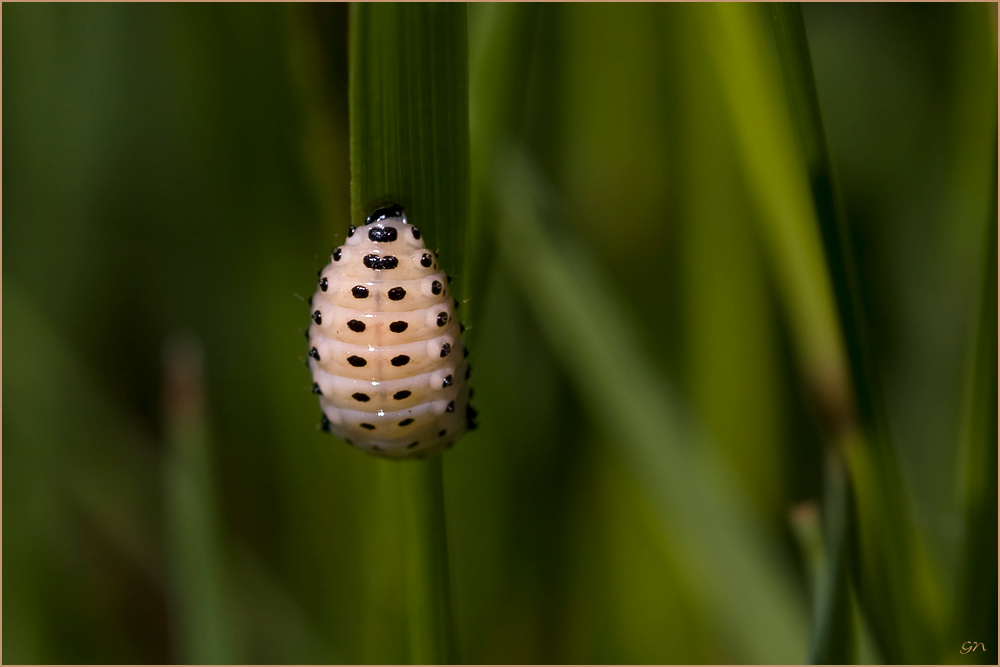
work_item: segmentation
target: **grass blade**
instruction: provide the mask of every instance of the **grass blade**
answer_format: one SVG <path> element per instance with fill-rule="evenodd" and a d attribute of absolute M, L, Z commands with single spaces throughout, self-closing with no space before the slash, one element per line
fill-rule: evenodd
<path fill-rule="evenodd" d="M 748 178 L 758 202 L 762 235 L 775 271 L 805 374 L 834 450 L 847 457 L 856 505 L 860 557 L 855 572 L 858 590 L 883 654 L 891 662 L 928 660 L 935 652 L 935 632 L 943 606 L 940 584 L 917 533 L 890 436 L 878 383 L 851 243 L 838 205 L 801 17 L 797 5 L 774 5 L 770 19 L 776 29 L 778 62 L 772 60 L 765 36 L 765 24 L 754 8 L 742 5 L 714 5 L 711 20 L 706 26 Z"/>
<path fill-rule="evenodd" d="M 168 452 L 164 467 L 167 540 L 171 558 L 171 577 L 179 662 L 203 664 L 232 664 L 236 661 L 225 582 L 227 568 L 223 559 L 219 518 L 215 504 L 209 435 L 205 416 L 200 344 L 192 340 L 179 338 L 167 343 L 164 358 L 166 388 L 164 400 L 168 445 Z"/>
<path fill-rule="evenodd" d="M 682 548 L 682 559 L 697 589 L 706 596 L 710 608 L 749 662 L 799 662 L 806 647 L 802 608 L 758 518 L 750 512 L 721 461 L 678 406 L 677 399 L 643 361 L 635 334 L 618 308 L 608 287 L 593 276 L 595 263 L 580 255 L 567 238 L 557 247 L 541 223 L 547 214 L 567 210 L 554 204 L 540 184 L 545 180 L 523 152 L 517 151 L 500 163 L 497 197 L 501 205 L 500 254 L 522 284 L 524 294 L 583 399 L 600 419 L 609 441 L 618 449 L 659 509 L 661 517 Z"/>
<path fill-rule="evenodd" d="M 351 217 L 357 225 L 374 202 L 389 198 L 405 206 L 409 220 L 424 231 L 429 248 L 440 250 L 440 263 L 453 273 L 462 265 L 469 206 L 470 187 L 467 7 L 463 4 L 357 3 L 350 9 L 349 85 L 351 168 Z M 384 470 L 403 488 L 410 647 L 410 660 L 419 663 L 440 663 L 453 660 L 449 585 L 441 458 L 406 463 Z M 467 285 L 460 275 L 452 287 L 459 300 L 466 296 Z"/>
<path fill-rule="evenodd" d="M 964 546 L 959 575 L 957 601 L 950 638 L 960 644 L 971 640 L 993 646 L 997 641 L 997 608 L 995 594 L 997 587 L 997 506 L 998 426 L 997 407 L 998 403 L 997 272 L 997 155 L 995 150 L 991 209 L 988 215 L 980 309 L 969 373 L 960 472 L 960 487 L 964 517 Z M 982 662 L 995 660 L 985 654 L 970 655 Z"/>

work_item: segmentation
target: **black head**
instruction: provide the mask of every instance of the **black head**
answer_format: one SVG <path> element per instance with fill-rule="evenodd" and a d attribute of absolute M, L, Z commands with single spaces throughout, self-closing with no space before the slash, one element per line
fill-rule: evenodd
<path fill-rule="evenodd" d="M 390 204 L 385 206 L 380 207 L 368 216 L 365 223 L 367 225 L 375 223 L 388 218 L 401 218 L 404 214 L 402 206 L 398 204 Z"/>

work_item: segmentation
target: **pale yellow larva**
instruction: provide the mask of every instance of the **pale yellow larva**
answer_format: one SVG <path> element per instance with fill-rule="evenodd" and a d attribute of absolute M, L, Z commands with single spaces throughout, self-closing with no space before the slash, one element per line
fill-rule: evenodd
<path fill-rule="evenodd" d="M 455 443 L 468 429 L 475 428 L 475 412 L 469 405 L 469 367 L 455 310 L 459 303 L 451 298 L 447 275 L 439 269 L 435 254 L 427 249 L 418 228 L 408 223 L 401 206 L 393 205 L 377 209 L 360 229 L 351 226 L 345 244 L 333 251 L 330 263 L 320 273 L 319 287 L 311 301 L 313 322 L 308 331 L 310 350 L 308 363 L 323 413 L 321 428 L 340 437 L 349 444 L 381 456 L 393 458 L 423 457 L 438 454 Z"/>

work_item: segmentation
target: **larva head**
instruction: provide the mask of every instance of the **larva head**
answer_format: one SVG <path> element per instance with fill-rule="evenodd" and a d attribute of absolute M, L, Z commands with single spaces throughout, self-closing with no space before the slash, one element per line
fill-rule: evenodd
<path fill-rule="evenodd" d="M 313 322 L 309 330 L 310 357 L 308 361 L 323 412 L 322 428 L 356 446 L 381 456 L 397 458 L 421 457 L 437 454 L 454 444 L 471 427 L 476 413 L 469 405 L 468 367 L 454 300 L 448 287 L 449 277 L 439 269 L 436 255 L 427 249 L 419 229 L 408 222 L 401 206 L 390 204 L 376 209 L 361 227 L 351 227 L 344 245 L 332 251 L 330 264 L 320 272 L 318 288 L 310 307 Z"/>

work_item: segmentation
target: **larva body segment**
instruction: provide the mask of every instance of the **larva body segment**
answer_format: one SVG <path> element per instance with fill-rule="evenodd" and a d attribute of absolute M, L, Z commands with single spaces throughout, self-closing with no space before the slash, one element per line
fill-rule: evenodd
<path fill-rule="evenodd" d="M 439 269 L 437 259 L 426 247 L 418 228 L 408 223 L 400 206 L 391 206 L 374 212 L 360 229 L 351 227 L 345 244 L 332 252 L 331 261 L 320 273 L 318 289 L 311 301 L 312 321 L 308 333 L 310 352 L 308 362 L 323 413 L 322 428 L 355 446 L 381 456 L 393 458 L 420 457 L 438 454 L 452 445 L 471 427 L 475 413 L 469 405 L 468 369 L 461 332 L 446 274 Z"/>

